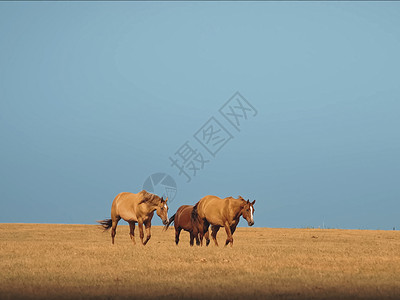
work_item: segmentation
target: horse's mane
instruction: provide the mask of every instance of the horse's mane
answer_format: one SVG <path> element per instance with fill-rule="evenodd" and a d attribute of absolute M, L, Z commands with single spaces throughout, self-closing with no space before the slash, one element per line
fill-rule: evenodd
<path fill-rule="evenodd" d="M 153 205 L 157 205 L 160 203 L 161 199 L 160 197 L 154 194 L 150 193 L 145 190 L 143 190 L 138 194 L 141 194 L 143 197 L 139 204 L 143 203 L 147 203 Z"/>
<path fill-rule="evenodd" d="M 239 194 L 238 198 L 230 197 L 227 198 L 238 201 L 241 201 L 241 206 L 244 206 L 246 204 L 246 200 L 241 196 Z"/>

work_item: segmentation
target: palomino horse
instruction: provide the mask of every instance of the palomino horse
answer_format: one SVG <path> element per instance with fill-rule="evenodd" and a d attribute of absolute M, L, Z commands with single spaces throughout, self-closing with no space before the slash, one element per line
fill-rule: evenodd
<path fill-rule="evenodd" d="M 124 192 L 117 195 L 112 204 L 111 213 L 111 219 L 107 219 L 100 221 L 96 221 L 106 230 L 112 227 L 111 236 L 113 245 L 116 232 L 117 224 L 121 218 L 129 223 L 130 229 L 130 236 L 134 244 L 136 243 L 134 237 L 135 223 L 138 223 L 141 241 L 145 246 L 151 236 L 151 221 L 155 210 L 158 216 L 160 217 L 164 225 L 168 223 L 168 214 L 167 216 L 168 208 L 167 203 L 168 197 L 164 200 L 158 196 L 143 190 L 137 194 Z M 147 238 L 144 242 L 143 224 L 145 225 Z"/>
<path fill-rule="evenodd" d="M 175 242 L 177 246 L 179 242 L 179 237 L 182 229 L 190 233 L 190 246 L 193 246 L 194 242 L 194 239 L 196 239 L 196 244 L 200 246 L 199 233 L 199 228 L 195 225 L 198 225 L 198 222 L 193 222 L 191 217 L 192 211 L 194 206 L 190 205 L 183 205 L 178 208 L 176 213 L 172 216 L 170 218 L 167 224 L 165 225 L 164 230 L 167 230 L 171 223 L 174 223 L 175 231 Z M 210 241 L 209 239 L 208 230 L 205 234 L 206 242 L 207 247 Z"/>
<path fill-rule="evenodd" d="M 200 231 L 200 239 L 202 239 L 205 232 L 207 231 L 210 224 L 212 225 L 212 231 L 211 235 L 217 247 L 218 243 L 216 237 L 218 231 L 221 226 L 225 228 L 227 235 L 226 246 L 229 242 L 233 246 L 233 238 L 232 236 L 236 229 L 240 216 L 247 220 L 249 226 L 255 225 L 253 217 L 255 200 L 252 202 L 244 200 L 240 195 L 237 199 L 230 197 L 222 199 L 216 196 L 209 195 L 202 198 L 194 207 L 192 211 L 192 219 L 194 223 L 198 223 L 198 228 L 203 228 Z"/>

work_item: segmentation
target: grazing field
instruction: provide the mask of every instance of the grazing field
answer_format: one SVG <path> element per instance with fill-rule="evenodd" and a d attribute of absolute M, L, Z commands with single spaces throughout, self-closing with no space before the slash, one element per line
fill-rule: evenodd
<path fill-rule="evenodd" d="M 109 232 L 104 233 L 94 225 L 4 224 L 0 224 L 0 299 L 50 299 L 93 298 L 104 299 L 147 298 L 176 299 L 207 298 L 234 298 L 321 299 L 355 298 L 374 299 L 400 299 L 400 231 L 383 231 L 308 229 L 238 228 L 234 235 L 234 247 L 215 247 L 212 241 L 209 247 L 190 247 L 188 233 L 182 232 L 180 245 L 175 247 L 173 227 L 164 233 L 161 227 L 152 227 L 152 237 L 147 246 L 141 246 L 136 236 L 137 245 L 133 246 L 128 233 L 128 225 L 118 226 L 115 245 L 111 245 Z M 222 229 L 218 236 L 221 245 L 225 239 L 225 233 Z"/>

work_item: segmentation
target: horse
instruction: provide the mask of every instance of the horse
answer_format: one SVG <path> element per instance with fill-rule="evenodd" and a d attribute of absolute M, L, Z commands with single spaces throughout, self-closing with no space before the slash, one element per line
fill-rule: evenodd
<path fill-rule="evenodd" d="M 199 229 L 194 223 L 191 218 L 192 212 L 194 206 L 190 205 L 183 205 L 178 208 L 176 213 L 171 217 L 166 225 L 165 224 L 164 230 L 167 230 L 170 224 L 174 223 L 175 231 L 175 242 L 177 246 L 179 242 L 179 237 L 182 229 L 190 233 L 190 246 L 194 246 L 194 239 L 196 239 L 196 245 L 200 245 L 199 234 Z M 206 240 L 207 247 L 210 241 L 209 238 L 208 231 L 207 231 L 204 236 Z"/>
<path fill-rule="evenodd" d="M 137 221 L 139 228 L 141 243 L 145 246 L 151 237 L 151 221 L 155 210 L 158 216 L 160 217 L 164 225 L 168 223 L 168 208 L 167 203 L 168 197 L 164 200 L 163 198 L 143 190 L 137 194 L 125 192 L 118 194 L 113 201 L 111 211 L 111 219 L 108 219 L 97 221 L 103 227 L 105 231 L 111 228 L 112 245 L 113 244 L 116 233 L 117 224 L 121 218 L 129 223 L 130 229 L 130 237 L 132 240 L 134 245 L 136 244 L 134 234 L 135 228 L 135 224 Z M 145 225 L 146 231 L 146 240 L 144 240 L 143 224 Z"/>
<path fill-rule="evenodd" d="M 199 233 L 201 241 L 210 224 L 212 231 L 211 236 L 214 241 L 216 246 L 219 246 L 216 237 L 220 227 L 224 227 L 227 235 L 225 246 L 230 242 L 231 248 L 233 245 L 233 238 L 232 236 L 236 229 L 240 216 L 247 220 L 249 226 L 254 226 L 254 217 L 253 219 L 255 199 L 253 202 L 247 201 L 240 196 L 236 199 L 232 197 L 229 197 L 222 199 L 216 196 L 209 195 L 202 198 L 193 208 L 191 217 L 194 224 L 201 229 Z"/>

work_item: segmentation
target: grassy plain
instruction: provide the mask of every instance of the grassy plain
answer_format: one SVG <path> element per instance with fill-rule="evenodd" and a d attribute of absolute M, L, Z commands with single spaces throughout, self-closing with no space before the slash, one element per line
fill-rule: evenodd
<path fill-rule="evenodd" d="M 132 298 L 191 299 L 203 298 L 322 299 L 400 299 L 400 231 L 337 230 L 333 229 L 294 229 L 238 228 L 234 235 L 234 247 L 215 247 L 212 241 L 209 247 L 190 247 L 188 233 L 182 232 L 180 245 L 175 247 L 173 227 L 164 233 L 161 227 L 152 227 L 152 237 L 147 246 L 140 245 L 137 237 L 137 245 L 133 246 L 129 238 L 128 226 L 118 226 L 115 246 L 111 244 L 110 232 L 104 233 L 94 225 L 5 224 L 0 224 L 0 299 L 125 299 Z M 225 239 L 225 233 L 222 229 L 218 235 L 221 245 Z"/>

